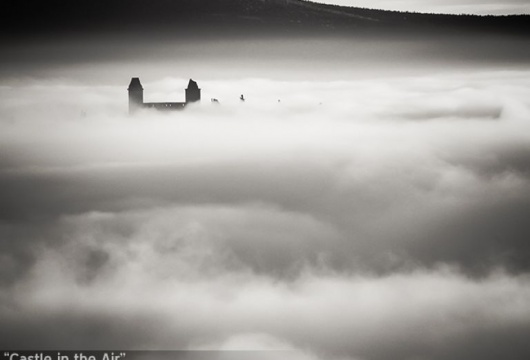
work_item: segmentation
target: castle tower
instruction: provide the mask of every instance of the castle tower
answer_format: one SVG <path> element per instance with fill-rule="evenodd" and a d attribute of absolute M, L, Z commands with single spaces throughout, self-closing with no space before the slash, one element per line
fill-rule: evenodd
<path fill-rule="evenodd" d="M 188 86 L 186 90 L 186 103 L 188 103 L 200 101 L 201 97 L 201 89 L 199 89 L 197 83 L 191 79 L 190 80 Z"/>
<path fill-rule="evenodd" d="M 143 88 L 138 77 L 132 78 L 128 88 L 129 100 L 129 114 L 133 114 L 135 112 L 139 109 L 143 107 Z"/>

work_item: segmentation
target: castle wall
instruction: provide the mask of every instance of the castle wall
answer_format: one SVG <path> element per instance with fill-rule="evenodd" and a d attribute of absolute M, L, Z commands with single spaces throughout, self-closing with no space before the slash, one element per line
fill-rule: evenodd
<path fill-rule="evenodd" d="M 178 102 L 168 102 L 166 103 L 144 103 L 143 106 L 145 108 L 153 108 L 159 110 L 182 110 L 186 107 L 186 103 Z"/>
<path fill-rule="evenodd" d="M 151 108 L 159 110 L 181 110 L 185 108 L 188 103 L 200 101 L 201 97 L 201 91 L 198 87 L 197 83 L 191 79 L 186 90 L 186 102 L 176 102 L 144 103 L 143 88 L 139 79 L 136 77 L 132 78 L 128 89 L 129 97 L 129 113 L 132 114 L 142 108 Z"/>

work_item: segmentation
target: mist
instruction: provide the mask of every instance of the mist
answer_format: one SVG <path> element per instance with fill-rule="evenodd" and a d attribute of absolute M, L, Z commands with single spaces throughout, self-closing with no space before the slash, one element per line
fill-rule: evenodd
<path fill-rule="evenodd" d="M 530 188 L 530 73 L 521 54 L 480 61 L 480 50 L 458 58 L 417 58 L 417 47 L 411 44 L 391 68 L 383 66 L 378 57 L 398 48 L 365 45 L 302 60 L 308 45 L 300 44 L 298 56 L 290 45 L 259 61 L 266 50 L 236 44 L 215 62 L 198 59 L 221 48 L 184 46 L 156 56 L 104 51 L 92 58 L 74 52 L 70 58 L 53 59 L 51 50 L 30 46 L 14 50 L 4 60 L 0 97 L 0 321 L 7 334 L 0 338 L 1 348 L 40 349 L 187 349 L 294 350 L 302 359 L 470 359 L 527 359 L 530 324 L 529 236 Z M 126 87 L 131 76 L 141 76 L 146 101 L 182 101 L 189 76 L 202 87 L 202 101 L 181 112 L 158 112 L 146 109 L 133 116 L 128 116 Z M 29 53 L 40 54 L 35 61 L 19 62 Z M 323 50 L 341 47 L 317 40 Z M 183 52 L 179 59 L 169 55 L 178 50 Z"/>

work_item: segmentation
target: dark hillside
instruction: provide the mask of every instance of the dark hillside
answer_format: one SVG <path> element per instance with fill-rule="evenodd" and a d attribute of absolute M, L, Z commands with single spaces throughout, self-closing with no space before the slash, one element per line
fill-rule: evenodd
<path fill-rule="evenodd" d="M 342 33 L 347 34 L 389 32 L 423 33 L 428 32 L 481 31 L 516 34 L 526 36 L 530 34 L 530 16 L 503 16 L 499 17 L 440 15 L 435 15 L 386 11 L 326 5 L 300 0 L 100 0 L 2 0 L 2 7 L 5 18 L 0 26 L 4 37 L 44 35 L 48 34 L 126 32 L 124 33 L 151 32 L 162 32 L 166 34 L 182 34 L 188 32 L 221 33 L 225 32 L 242 33 L 246 35 L 295 34 L 315 34 Z"/>

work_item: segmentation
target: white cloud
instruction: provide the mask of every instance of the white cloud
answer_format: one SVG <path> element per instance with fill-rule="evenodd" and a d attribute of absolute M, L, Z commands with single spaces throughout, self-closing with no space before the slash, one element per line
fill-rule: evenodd
<path fill-rule="evenodd" d="M 221 105 L 203 104 L 178 113 L 165 114 L 146 111 L 133 118 L 126 115 L 126 94 L 123 87 L 93 87 L 59 81 L 18 83 L 0 88 L 0 185 L 2 249 L 0 319 L 10 331 L 9 346 L 96 348 L 198 348 L 294 350 L 301 359 L 465 358 L 494 356 L 486 340 L 514 358 L 529 355 L 523 341 L 530 331 L 530 301 L 527 210 L 530 206 L 530 92 L 528 71 L 440 73 L 424 77 L 398 77 L 338 82 L 249 79 L 199 81 L 205 98 L 219 97 Z M 143 84 L 152 97 L 178 96 L 186 80 L 170 78 Z M 238 101 L 241 92 L 248 98 L 244 104 Z"/>

